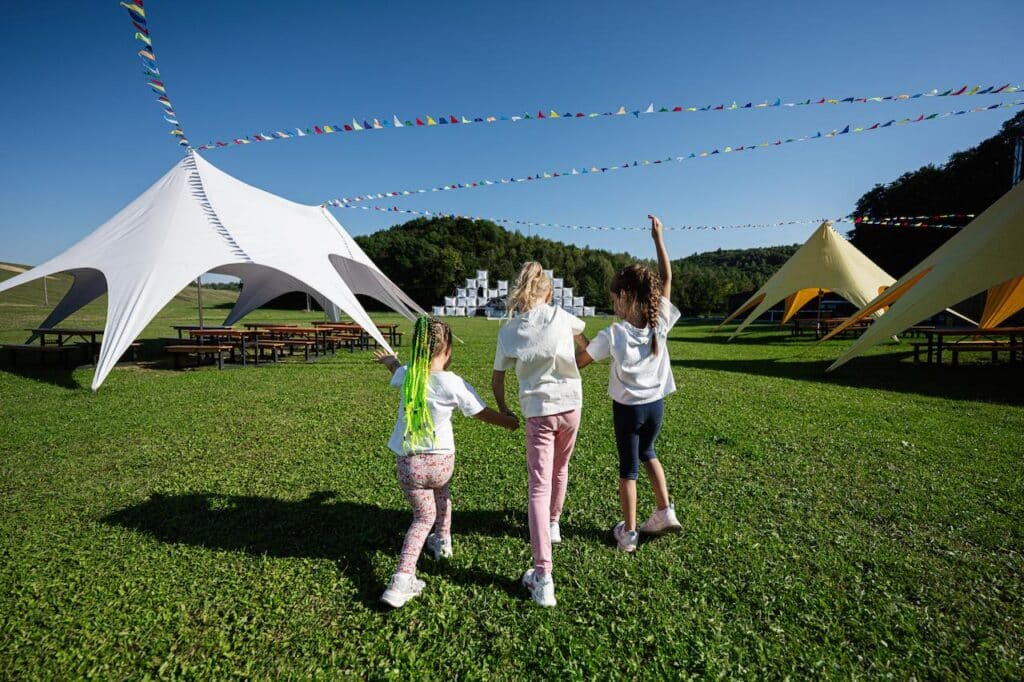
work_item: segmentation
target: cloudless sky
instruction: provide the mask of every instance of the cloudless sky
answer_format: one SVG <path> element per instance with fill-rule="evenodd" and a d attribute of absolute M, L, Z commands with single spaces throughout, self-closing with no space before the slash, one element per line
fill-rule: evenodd
<path fill-rule="evenodd" d="M 510 115 L 539 110 L 599 112 L 657 106 L 883 95 L 1024 81 L 1020 44 L 1024 2 L 1008 0 L 877 2 L 397 2 L 178 2 L 147 0 L 146 9 L 158 61 L 178 117 L 193 144 L 248 134 L 367 118 Z M 128 14 L 113 0 L 6 3 L 0 30 L 0 260 L 35 264 L 55 255 L 100 225 L 168 170 L 181 156 L 144 81 Z M 205 152 L 207 160 L 250 184 L 309 205 L 336 197 L 658 158 L 982 105 L 1024 96 L 932 98 L 893 103 L 689 113 L 388 130 L 287 140 Z M 741 223 L 846 215 L 863 191 L 992 136 L 1017 109 L 998 110 L 867 133 L 621 172 L 385 200 L 389 206 L 563 223 L 640 226 L 648 212 L 659 212 L 666 224 Z M 814 230 L 809 226 L 668 234 L 673 258 L 705 250 L 801 242 Z M 533 233 L 577 244 L 650 256 L 646 234 L 534 229 Z M 407 217 L 334 209 L 339 220 L 355 236 L 403 222 Z"/>

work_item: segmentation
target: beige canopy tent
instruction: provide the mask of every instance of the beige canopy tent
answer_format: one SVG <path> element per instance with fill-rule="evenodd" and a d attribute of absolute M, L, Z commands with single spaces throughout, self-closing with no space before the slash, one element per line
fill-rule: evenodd
<path fill-rule="evenodd" d="M 719 326 L 723 326 L 744 313 L 750 311 L 742 323 L 731 336 L 730 340 L 740 333 L 753 321 L 779 301 L 785 299 L 785 309 L 782 322 L 786 323 L 808 302 L 820 294 L 832 291 L 859 307 L 864 305 L 893 283 L 894 279 L 833 230 L 830 222 L 825 221 L 807 241 L 768 281 L 737 310 L 724 320 Z"/>
<path fill-rule="evenodd" d="M 886 291 L 867 304 L 831 333 L 835 335 L 851 324 L 887 306 L 893 306 L 882 319 L 874 323 L 828 370 L 835 369 L 879 342 L 954 304 L 988 289 L 987 302 L 980 326 L 986 328 L 997 324 L 1024 307 L 1024 183 L 1020 183 Z"/>

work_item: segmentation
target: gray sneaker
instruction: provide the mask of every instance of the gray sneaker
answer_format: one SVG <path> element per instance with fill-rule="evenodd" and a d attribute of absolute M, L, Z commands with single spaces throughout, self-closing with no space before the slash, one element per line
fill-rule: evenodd
<path fill-rule="evenodd" d="M 451 536 L 443 537 L 435 533 L 431 533 L 427 538 L 425 543 L 425 547 L 432 555 L 435 560 L 443 558 L 450 558 L 453 554 Z"/>
<path fill-rule="evenodd" d="M 646 521 L 642 523 L 638 529 L 640 533 L 654 535 L 680 531 L 682 527 L 677 518 L 674 509 L 674 504 L 670 504 L 667 508 L 654 511 Z"/>
<path fill-rule="evenodd" d="M 533 600 L 542 607 L 554 607 L 556 603 L 554 591 L 554 585 L 552 576 L 548 575 L 540 579 L 536 574 L 535 569 L 531 568 L 525 572 L 522 578 L 522 584 L 528 589 Z"/>
<path fill-rule="evenodd" d="M 381 596 L 382 601 L 395 608 L 399 608 L 403 606 L 410 600 L 420 595 L 426 584 L 421 580 L 417 579 L 414 575 L 405 573 L 395 573 L 392 578 L 387 588 Z"/>
<path fill-rule="evenodd" d="M 624 521 L 620 521 L 613 529 L 613 535 L 617 543 L 618 549 L 625 552 L 634 552 L 637 548 L 639 536 L 637 531 L 626 531 Z"/>

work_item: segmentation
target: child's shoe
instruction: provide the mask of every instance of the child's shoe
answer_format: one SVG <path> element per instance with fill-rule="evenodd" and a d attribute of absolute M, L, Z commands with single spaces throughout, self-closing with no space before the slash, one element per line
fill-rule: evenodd
<path fill-rule="evenodd" d="M 431 533 L 427 538 L 425 544 L 426 549 L 432 553 L 434 559 L 438 560 L 442 558 L 450 558 L 453 554 L 451 536 L 443 537 L 435 533 Z"/>
<path fill-rule="evenodd" d="M 415 597 L 420 595 L 426 584 L 421 580 L 417 579 L 414 575 L 406 573 L 395 573 L 392 578 L 387 588 L 382 595 L 380 600 L 395 608 L 399 608 Z"/>
<path fill-rule="evenodd" d="M 550 532 L 549 530 L 551 544 L 559 544 L 563 541 L 560 532 L 560 526 L 558 521 L 554 521 L 550 523 Z"/>
<path fill-rule="evenodd" d="M 552 576 L 549 575 L 541 577 L 537 576 L 535 569 L 531 568 L 525 572 L 522 578 L 522 584 L 528 589 L 533 600 L 542 607 L 554 607 L 556 603 L 554 592 L 554 585 Z"/>
<path fill-rule="evenodd" d="M 613 529 L 613 535 L 617 543 L 618 549 L 625 552 L 633 552 L 636 550 L 639 536 L 636 531 L 626 531 L 624 521 L 620 521 Z"/>
<path fill-rule="evenodd" d="M 680 531 L 682 528 L 676 516 L 674 509 L 674 505 L 670 504 L 667 508 L 655 511 L 651 515 L 645 522 L 640 525 L 638 532 L 653 535 L 660 535 L 666 533 Z"/>

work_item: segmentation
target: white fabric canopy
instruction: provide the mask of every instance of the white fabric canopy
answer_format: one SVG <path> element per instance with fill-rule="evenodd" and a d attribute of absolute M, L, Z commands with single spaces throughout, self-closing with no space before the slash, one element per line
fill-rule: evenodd
<path fill-rule="evenodd" d="M 874 323 L 828 369 L 832 371 L 881 341 L 888 338 L 954 304 L 978 293 L 1009 282 L 1024 273 L 1024 183 L 1020 183 L 894 284 L 890 289 L 867 304 L 844 324 L 848 324 L 864 317 L 878 307 L 892 305 L 884 317 Z"/>
<path fill-rule="evenodd" d="M 106 291 L 109 295 L 105 331 L 92 387 L 96 391 L 123 353 L 159 311 L 188 284 L 207 271 L 231 275 L 241 278 L 244 290 L 226 322 L 230 324 L 276 296 L 293 291 L 304 291 L 315 297 L 336 319 L 339 309 L 347 314 L 385 348 L 389 346 L 354 294 L 372 296 L 410 319 L 423 311 L 378 269 L 324 207 L 301 205 L 253 187 L 227 175 L 191 151 L 153 185 L 103 225 L 64 252 L 37 267 L 0 283 L 0 292 L 38 278 L 66 271 L 75 277 L 72 287 L 41 326 L 55 325 Z"/>
<path fill-rule="evenodd" d="M 724 325 L 747 310 L 753 309 L 731 336 L 730 340 L 740 333 L 753 321 L 781 300 L 791 298 L 787 307 L 787 319 L 820 291 L 832 291 L 859 307 L 877 296 L 880 291 L 893 283 L 894 279 L 831 228 L 831 222 L 825 221 L 811 236 L 803 246 L 752 296 L 735 312 L 718 326 Z"/>

